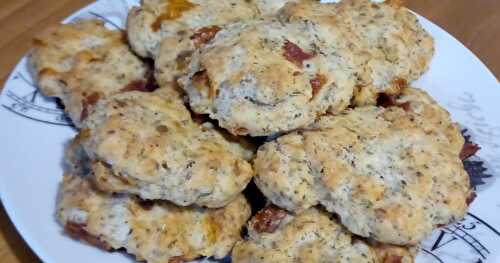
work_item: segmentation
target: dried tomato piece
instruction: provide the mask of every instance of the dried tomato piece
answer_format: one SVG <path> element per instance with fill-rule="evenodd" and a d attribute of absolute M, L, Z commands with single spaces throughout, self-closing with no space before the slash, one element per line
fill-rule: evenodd
<path fill-rule="evenodd" d="M 217 26 L 212 26 L 210 27 L 204 27 L 197 30 L 190 38 L 193 42 L 196 48 L 197 47 L 198 48 L 204 44 L 208 42 L 215 37 L 217 33 L 221 30 L 221 28 Z"/>
<path fill-rule="evenodd" d="M 133 91 L 146 92 L 152 92 L 158 88 L 158 86 L 152 74 L 145 80 L 146 79 L 135 80 L 126 85 L 125 87 L 120 90 L 123 92 Z"/>
<path fill-rule="evenodd" d="M 197 5 L 185 0 L 169 0 L 167 5 L 166 8 L 163 13 L 162 12 L 151 26 L 153 30 L 155 32 L 161 29 L 161 25 L 163 21 L 168 20 L 173 20 L 178 18 L 182 16 L 183 13 L 192 9 Z"/>
<path fill-rule="evenodd" d="M 476 144 L 465 142 L 463 146 L 459 155 L 459 156 L 462 161 L 467 159 L 474 155 L 475 154 L 480 150 L 480 147 Z"/>
<path fill-rule="evenodd" d="M 287 214 L 285 210 L 272 205 L 266 207 L 260 211 L 254 216 L 253 220 L 253 226 L 256 231 L 260 233 L 264 232 L 269 233 L 274 233 L 279 226 L 282 219 L 284 219 Z"/>
<path fill-rule="evenodd" d="M 383 263 L 401 263 L 403 258 L 402 256 L 394 255 L 389 255 L 385 257 Z"/>
<path fill-rule="evenodd" d="M 406 111 L 410 111 L 410 102 L 405 102 L 401 103 L 396 100 L 399 98 L 400 94 L 391 94 L 381 93 L 378 98 L 377 101 L 377 105 L 385 108 L 392 107 L 399 107 Z"/>
<path fill-rule="evenodd" d="M 91 95 L 87 96 L 86 96 L 84 100 L 82 100 L 82 111 L 80 115 L 80 120 L 83 120 L 87 118 L 88 116 L 89 111 L 89 107 L 94 105 L 97 103 L 100 98 L 100 97 L 99 93 L 95 92 L 94 91 Z"/>
<path fill-rule="evenodd" d="M 477 196 L 476 192 L 472 191 L 467 197 L 466 200 L 466 204 L 469 205 L 474 201 Z"/>
<path fill-rule="evenodd" d="M 403 103 L 399 103 L 397 106 L 403 109 L 403 110 L 408 112 L 408 110 L 409 112 L 411 108 L 409 107 L 411 106 L 410 103 L 411 102 L 405 102 Z"/>
<path fill-rule="evenodd" d="M 122 89 L 121 90 L 122 92 L 135 91 L 139 91 L 143 92 L 147 91 L 147 81 L 143 80 L 134 80 L 128 84 Z"/>
<path fill-rule="evenodd" d="M 289 61 L 293 63 L 298 67 L 302 68 L 303 64 L 303 61 L 313 58 L 316 54 L 307 53 L 303 51 L 300 47 L 293 43 L 287 40 L 286 40 L 283 46 L 284 53 L 283 54 L 285 58 Z"/>
<path fill-rule="evenodd" d="M 79 240 L 82 240 L 90 244 L 98 247 L 105 250 L 111 250 L 111 246 L 106 242 L 102 240 L 98 237 L 91 234 L 86 230 L 86 226 L 85 224 L 81 224 L 74 222 L 70 221 L 66 223 L 64 228 L 66 232 L 67 233 L 72 237 Z"/>
<path fill-rule="evenodd" d="M 316 94 L 318 94 L 322 87 L 326 84 L 327 80 L 326 76 L 325 76 L 321 74 L 316 74 L 315 78 L 310 80 L 311 88 L 312 86 L 312 97 L 314 98 Z"/>
<path fill-rule="evenodd" d="M 397 103 L 398 94 L 389 94 L 383 93 L 381 94 L 380 94 L 377 100 L 377 105 L 385 108 L 395 106 Z"/>

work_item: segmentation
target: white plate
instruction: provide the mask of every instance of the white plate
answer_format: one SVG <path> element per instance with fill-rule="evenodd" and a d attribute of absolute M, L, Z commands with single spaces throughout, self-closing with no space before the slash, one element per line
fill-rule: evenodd
<path fill-rule="evenodd" d="M 64 144 L 77 132 L 68 125 L 63 112 L 57 108 L 53 100 L 44 97 L 39 94 L 27 69 L 26 58 L 23 58 L 9 78 L 1 95 L 0 120 L 0 136 L 2 143 L 0 150 L 0 195 L 8 214 L 23 237 L 44 262 L 130 262 L 131 258 L 119 253 L 107 253 L 75 241 L 62 234 L 62 228 L 55 222 L 54 209 L 57 188 L 63 174 L 62 161 Z M 435 39 L 436 51 L 430 69 L 415 85 L 428 91 L 437 101 L 451 112 L 453 118 L 467 128 L 474 141 L 483 147 L 478 156 L 486 163 L 487 173 L 494 176 L 483 179 L 485 183 L 477 188 L 478 196 L 465 219 L 458 223 L 436 231 L 425 242 L 416 262 L 500 262 L 500 181 L 496 180 L 500 172 L 500 85 L 493 75 L 471 52 L 450 35 L 421 16 L 420 21 Z M 138 2 L 133 0 L 110 1 L 101 0 L 83 9 L 68 18 L 65 22 L 80 18 L 98 18 L 105 19 L 110 27 L 123 27 L 128 8 Z"/>

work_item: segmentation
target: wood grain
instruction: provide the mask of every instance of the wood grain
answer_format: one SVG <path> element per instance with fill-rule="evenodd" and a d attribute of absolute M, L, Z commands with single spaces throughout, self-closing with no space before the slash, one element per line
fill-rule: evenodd
<path fill-rule="evenodd" d="M 469 48 L 488 66 L 498 79 L 500 75 L 500 29 L 500 0 L 476 0 L 472 1 L 464 0 L 407 0 L 406 5 L 418 13 L 423 15 L 442 27 L 456 37 Z M 0 83 L 2 87 L 6 78 L 19 59 L 29 48 L 33 36 L 42 29 L 59 21 L 73 12 L 91 2 L 91 0 L 0 0 L 0 31 L 3 35 L 0 39 Z M 0 261 L 17 263 L 40 262 L 21 238 L 9 220 L 2 206 L 0 206 Z"/>
<path fill-rule="evenodd" d="M 500 80 L 500 0 L 476 0 L 472 1 L 462 0 L 407 0 L 406 3 L 409 8 L 424 16 L 443 28 L 459 40 L 479 57 L 493 73 Z"/>

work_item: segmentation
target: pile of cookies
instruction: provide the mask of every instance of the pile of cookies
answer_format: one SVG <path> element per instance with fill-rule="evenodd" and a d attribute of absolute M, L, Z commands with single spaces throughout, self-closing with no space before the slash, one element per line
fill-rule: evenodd
<path fill-rule="evenodd" d="M 427 70 L 434 51 L 432 38 L 421 26 L 414 15 L 397 1 L 374 3 L 368 0 L 349 0 L 326 4 L 310 0 L 143 0 L 141 6 L 130 9 L 126 31 L 107 29 L 101 21 L 85 20 L 50 28 L 35 39 L 30 61 L 41 91 L 46 95 L 60 99 L 79 133 L 66 148 L 66 168 L 57 203 L 57 218 L 70 236 L 107 250 L 124 249 L 138 259 L 150 262 L 183 262 L 203 257 L 222 259 L 229 255 L 236 262 L 413 262 L 421 241 L 435 229 L 462 218 L 474 195 L 461 161 L 473 152 L 464 153 L 464 140 L 457 124 L 452 122 L 447 112 L 422 90 L 407 86 Z M 242 194 L 249 184 L 259 189 L 260 194 Z M 268 205 L 259 208 L 250 204 L 264 202 Z"/>

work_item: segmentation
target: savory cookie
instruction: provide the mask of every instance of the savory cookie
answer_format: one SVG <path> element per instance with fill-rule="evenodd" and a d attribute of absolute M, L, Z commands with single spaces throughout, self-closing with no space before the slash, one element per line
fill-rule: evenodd
<path fill-rule="evenodd" d="M 247 161 L 253 157 L 253 150 L 245 148 L 243 145 L 218 131 L 209 123 L 201 124 L 194 122 L 176 90 L 165 86 L 151 93 L 131 92 L 116 95 L 98 103 L 84 124 L 76 143 L 80 143 L 92 165 L 96 185 L 103 191 L 138 194 L 142 199 L 162 199 L 171 201 L 178 205 L 185 206 L 193 204 L 209 207 L 221 207 L 232 201 L 246 186 L 253 175 L 253 169 Z"/>
<path fill-rule="evenodd" d="M 356 81 L 353 70 L 355 57 L 349 46 L 349 36 L 328 24 L 305 21 L 286 23 L 270 18 L 260 20 L 248 21 L 229 25 L 221 29 L 212 41 L 203 46 L 194 53 L 188 68 L 189 74 L 179 79 L 180 85 L 187 93 L 191 107 L 197 113 L 209 114 L 211 118 L 218 120 L 219 125 L 235 135 L 265 136 L 288 131 L 308 125 L 329 108 L 335 112 L 340 112 L 349 105 Z"/>
<path fill-rule="evenodd" d="M 368 0 L 344 0 L 337 4 L 322 4 L 316 1 L 306 0 L 295 3 L 289 3 L 280 11 L 280 16 L 283 21 L 291 21 L 307 19 L 311 21 L 333 23 L 332 25 L 349 32 L 352 47 L 357 53 L 357 66 L 356 70 L 357 82 L 356 96 L 354 102 L 358 105 L 372 105 L 376 103 L 377 93 L 397 93 L 402 81 L 410 82 L 420 77 L 427 69 L 434 52 L 433 39 L 420 25 L 415 15 L 401 5 L 399 1 L 388 1 L 378 4 Z M 336 19 L 332 20 L 333 15 Z"/>
<path fill-rule="evenodd" d="M 48 96 L 60 98 L 73 122 L 77 127 L 81 126 L 81 121 L 86 118 L 89 111 L 89 107 L 93 105 L 100 99 L 119 92 L 133 90 L 141 90 L 145 91 L 149 89 L 151 69 L 131 52 L 126 42 L 126 36 L 122 31 L 106 29 L 102 21 L 92 20 L 84 20 L 71 24 L 60 25 L 51 28 L 34 39 L 35 46 L 31 53 L 30 61 L 34 68 L 38 85 L 43 93 Z"/>
<path fill-rule="evenodd" d="M 416 249 L 370 243 L 354 237 L 333 219 L 331 215 L 315 208 L 311 208 L 296 215 L 291 214 L 278 208 L 270 206 L 263 209 L 254 216 L 249 223 L 247 240 L 238 242 L 232 251 L 232 260 L 236 263 L 291 263 L 298 262 L 319 263 L 334 262 L 338 263 L 345 262 L 390 263 L 410 263 L 414 261 Z"/>
<path fill-rule="evenodd" d="M 401 97 L 399 107 L 386 108 L 371 106 L 350 109 L 338 116 L 325 116 L 307 129 L 283 136 L 260 147 L 255 162 L 256 184 L 274 204 L 292 211 L 302 211 L 317 204 L 322 204 L 328 211 L 338 214 L 342 222 L 351 232 L 364 237 L 370 237 L 381 242 L 401 245 L 417 244 L 435 228 L 441 225 L 448 224 L 463 217 L 468 206 L 468 198 L 471 193 L 469 179 L 459 158 L 459 146 L 463 146 L 463 139 L 457 126 L 451 122 L 445 110 L 440 108 L 422 91 L 413 90 Z M 403 100 L 413 97 L 419 98 L 409 102 Z"/>
<path fill-rule="evenodd" d="M 240 231 L 250 216 L 250 207 L 243 195 L 239 195 L 224 208 L 214 209 L 207 209 L 192 207 L 179 207 L 164 201 L 154 202 L 146 202 L 127 195 L 113 195 L 100 192 L 94 189 L 88 180 L 78 176 L 66 174 L 60 188 L 57 206 L 57 217 L 67 233 L 75 238 L 107 250 L 124 249 L 135 256 L 139 260 L 144 260 L 151 263 L 180 262 L 184 260 L 191 260 L 201 256 L 223 258 L 229 253 L 235 242 L 241 239 Z"/>
<path fill-rule="evenodd" d="M 132 8 L 129 13 L 127 25 L 128 37 L 132 47 L 136 53 L 143 57 L 158 58 L 160 51 L 160 45 L 163 41 L 163 52 L 168 53 L 163 55 L 165 60 L 175 61 L 176 55 L 188 53 L 204 42 L 212 34 L 216 33 L 216 28 L 225 24 L 244 19 L 250 19 L 255 17 L 259 12 L 251 1 L 239 0 L 142 0 L 141 6 Z"/>

